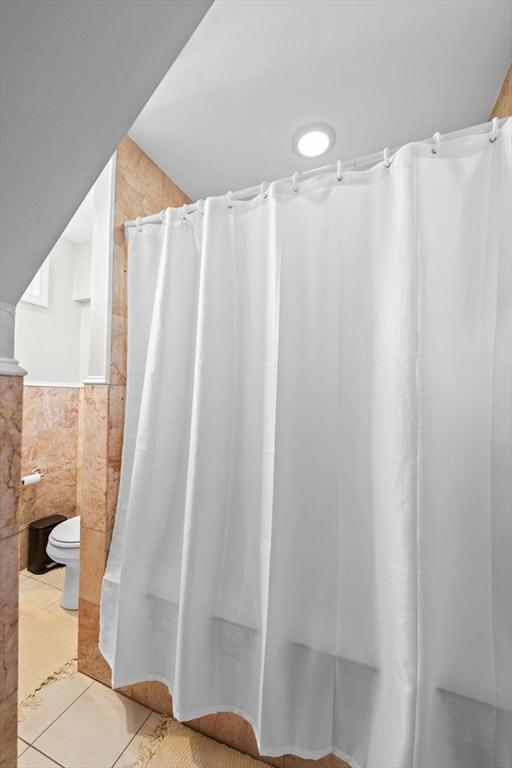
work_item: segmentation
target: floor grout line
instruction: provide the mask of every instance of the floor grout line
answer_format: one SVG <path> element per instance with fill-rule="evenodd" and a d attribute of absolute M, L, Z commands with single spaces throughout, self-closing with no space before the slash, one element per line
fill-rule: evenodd
<path fill-rule="evenodd" d="M 52 757 L 40 749 L 36 747 L 32 744 L 33 745 L 29 745 L 29 746 L 40 754 L 49 759 L 61 768 L 67 768 L 64 766 Z"/>
<path fill-rule="evenodd" d="M 36 737 L 32 743 L 32 747 L 36 741 L 41 737 L 48 729 L 54 725 L 57 721 L 69 708 L 74 705 L 82 695 L 91 687 L 94 682 L 93 678 L 88 678 L 91 682 L 61 713 Z M 84 675 L 85 678 L 89 676 Z"/>
<path fill-rule="evenodd" d="M 154 710 L 149 710 L 149 714 L 141 725 L 139 729 L 133 736 L 115 759 L 109 768 L 112 768 L 132 743 L 139 734 L 142 729 L 149 719 L 155 712 Z M 130 700 L 134 701 L 133 699 Z M 113 690 L 115 689 L 110 689 Z M 130 697 L 125 697 L 128 698 Z"/>

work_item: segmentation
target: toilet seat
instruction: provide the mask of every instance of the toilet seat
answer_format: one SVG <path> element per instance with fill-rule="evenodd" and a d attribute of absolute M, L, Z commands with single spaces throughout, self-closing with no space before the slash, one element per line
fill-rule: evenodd
<path fill-rule="evenodd" d="M 48 541 L 56 547 L 67 548 L 79 547 L 80 543 L 80 516 L 75 516 L 61 523 L 54 528 L 50 534 Z"/>

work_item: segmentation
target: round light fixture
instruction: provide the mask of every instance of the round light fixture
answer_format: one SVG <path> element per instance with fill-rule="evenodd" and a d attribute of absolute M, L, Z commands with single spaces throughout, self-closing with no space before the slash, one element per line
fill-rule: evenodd
<path fill-rule="evenodd" d="M 333 127 L 325 123 L 313 123 L 300 127 L 293 136 L 292 143 L 293 149 L 299 156 L 311 158 L 320 156 L 326 153 L 332 149 L 336 140 L 336 134 Z"/>

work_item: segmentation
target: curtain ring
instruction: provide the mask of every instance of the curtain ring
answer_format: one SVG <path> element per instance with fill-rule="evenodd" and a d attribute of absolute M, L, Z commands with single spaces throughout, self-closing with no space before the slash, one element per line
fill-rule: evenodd
<path fill-rule="evenodd" d="M 142 225 L 141 218 L 139 217 L 137 217 L 135 221 L 136 221 L 136 227 L 138 232 L 142 232 Z"/>
<path fill-rule="evenodd" d="M 441 139 L 441 135 L 440 132 L 436 132 L 433 134 L 432 141 L 434 142 L 434 146 L 432 146 L 431 151 L 432 154 L 438 154 L 439 152 L 439 147 Z"/>
<path fill-rule="evenodd" d="M 160 217 L 162 225 L 163 224 L 165 224 L 166 212 L 164 208 L 160 213 Z"/>
<path fill-rule="evenodd" d="M 383 155 L 384 163 L 386 168 L 389 168 L 391 164 L 391 160 L 389 156 L 389 151 L 388 147 L 385 147 L 383 151 Z"/>
<path fill-rule="evenodd" d="M 498 118 L 494 117 L 492 121 L 492 124 L 491 131 L 489 139 L 490 143 L 494 143 L 498 137 L 498 132 L 497 134 L 498 126 Z"/>
<path fill-rule="evenodd" d="M 292 188 L 293 192 L 298 192 L 299 189 L 297 181 L 298 179 L 298 172 L 294 172 L 292 178 Z"/>
<path fill-rule="evenodd" d="M 232 197 L 232 192 L 230 191 L 228 191 L 226 196 L 227 198 L 227 206 L 230 210 L 231 209 L 233 208 Z"/>
<path fill-rule="evenodd" d="M 343 161 L 339 160 L 337 162 L 337 181 L 340 182 L 341 182 L 343 178 L 342 171 L 342 162 Z"/>
<path fill-rule="evenodd" d="M 262 182 L 261 185 L 261 192 L 262 196 L 265 201 L 268 197 L 267 186 L 267 182 Z"/>

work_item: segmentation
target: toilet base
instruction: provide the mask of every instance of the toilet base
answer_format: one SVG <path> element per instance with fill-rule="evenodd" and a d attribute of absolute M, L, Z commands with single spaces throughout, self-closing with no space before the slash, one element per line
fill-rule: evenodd
<path fill-rule="evenodd" d="M 78 610 L 79 598 L 79 562 L 75 565 L 67 564 L 65 567 L 65 575 L 64 586 L 61 597 L 60 604 L 63 609 L 72 610 Z"/>

